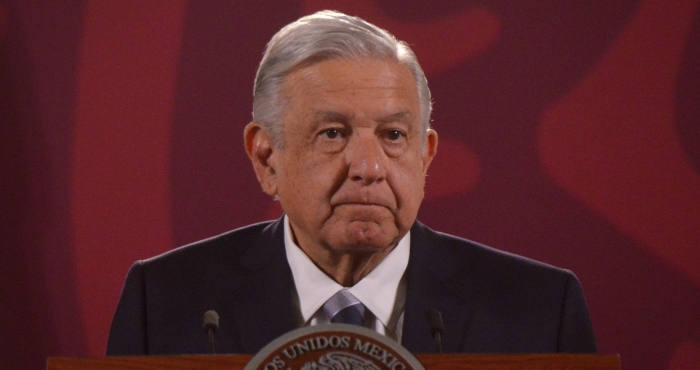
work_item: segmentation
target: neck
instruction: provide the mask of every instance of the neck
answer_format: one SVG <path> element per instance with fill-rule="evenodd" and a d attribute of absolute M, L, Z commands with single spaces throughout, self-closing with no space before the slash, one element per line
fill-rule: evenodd
<path fill-rule="evenodd" d="M 366 276 L 377 266 L 381 263 L 384 259 L 393 249 L 396 245 L 376 251 L 348 252 L 341 252 L 325 249 L 320 252 L 308 250 L 302 246 L 299 246 L 319 268 L 330 277 L 339 284 L 345 287 L 352 287 Z"/>
<path fill-rule="evenodd" d="M 326 244 L 320 244 L 315 240 L 307 238 L 300 238 L 296 231 L 294 226 L 291 222 L 289 223 L 292 240 L 311 260 L 317 267 L 337 283 L 345 287 L 352 287 L 366 276 L 383 261 L 386 256 L 395 248 L 400 239 L 395 240 L 393 245 L 382 247 L 336 247 Z"/>

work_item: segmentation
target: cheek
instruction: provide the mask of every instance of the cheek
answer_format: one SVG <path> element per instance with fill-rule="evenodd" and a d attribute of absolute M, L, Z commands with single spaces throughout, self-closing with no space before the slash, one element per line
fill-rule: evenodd
<path fill-rule="evenodd" d="M 423 198 L 424 194 L 425 177 L 422 171 L 422 165 L 420 162 L 412 161 L 398 166 L 394 172 L 395 174 L 393 184 L 395 194 L 399 202 L 400 208 L 418 208 Z"/>
<path fill-rule="evenodd" d="M 313 203 L 328 203 L 328 199 L 332 190 L 336 188 L 335 184 L 339 177 L 340 169 L 341 165 L 335 160 L 327 158 L 320 158 L 317 156 L 309 156 L 309 158 L 301 158 L 301 155 L 293 167 L 288 169 L 285 174 L 287 182 L 293 185 L 296 194 L 300 195 L 304 202 Z"/>
<path fill-rule="evenodd" d="M 305 183 L 308 178 L 308 173 L 306 173 L 304 163 L 296 160 L 290 160 L 290 158 L 294 158 L 295 154 L 287 154 L 286 160 L 282 163 L 278 170 L 278 186 L 281 197 L 286 197 L 288 201 L 292 201 L 301 197 L 303 197 L 303 191 L 306 187 Z"/>

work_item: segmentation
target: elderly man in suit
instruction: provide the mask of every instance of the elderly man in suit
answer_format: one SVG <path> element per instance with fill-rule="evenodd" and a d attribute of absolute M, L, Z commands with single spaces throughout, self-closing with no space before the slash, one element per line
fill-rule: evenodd
<path fill-rule="evenodd" d="M 368 327 L 397 341 L 412 352 L 430 352 L 436 350 L 426 313 L 439 311 L 444 318 L 443 344 L 445 352 L 596 352 L 596 346 L 583 293 L 576 277 L 569 271 L 499 251 L 459 238 L 434 231 L 415 220 L 424 195 L 425 176 L 438 148 L 438 134 L 430 128 L 431 100 L 426 78 L 411 49 L 384 30 L 355 17 L 324 11 L 302 18 L 279 31 L 269 43 L 255 81 L 253 121 L 245 129 L 243 142 L 263 191 L 279 201 L 286 215 L 277 220 L 246 227 L 136 263 L 129 272 L 110 333 L 108 354 L 163 354 L 207 352 L 207 345 L 201 334 L 202 313 L 213 308 L 222 316 L 216 342 L 220 353 L 253 353 L 278 336 L 297 327 L 335 322 L 347 322 Z"/>

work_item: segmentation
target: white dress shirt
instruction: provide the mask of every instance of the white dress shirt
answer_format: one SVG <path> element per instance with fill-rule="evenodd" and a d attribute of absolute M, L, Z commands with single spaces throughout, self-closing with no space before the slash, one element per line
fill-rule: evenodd
<path fill-rule="evenodd" d="M 300 325 L 307 326 L 329 323 L 329 319 L 321 308 L 326 301 L 341 289 L 346 289 L 354 296 L 361 301 L 369 312 L 365 316 L 365 326 L 400 342 L 403 325 L 403 316 L 406 291 L 404 275 L 409 259 L 410 247 L 410 232 L 405 235 L 394 249 L 367 275 L 352 287 L 346 288 L 336 282 L 317 267 L 314 263 L 295 243 L 288 217 L 284 215 L 284 239 L 287 259 L 292 272 L 296 291 L 294 295 L 301 319 Z"/>

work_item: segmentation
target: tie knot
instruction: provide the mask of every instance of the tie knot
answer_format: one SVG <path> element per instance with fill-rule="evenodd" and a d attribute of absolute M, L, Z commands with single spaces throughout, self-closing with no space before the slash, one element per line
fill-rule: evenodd
<path fill-rule="evenodd" d="M 342 289 L 334 295 L 324 304 L 323 309 L 327 317 L 330 319 L 331 323 L 342 323 L 363 326 L 364 322 L 364 315 L 365 307 L 358 299 L 345 289 Z"/>

